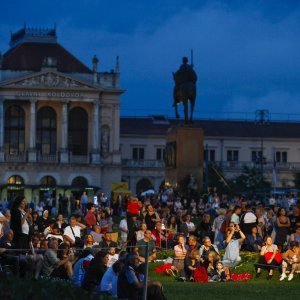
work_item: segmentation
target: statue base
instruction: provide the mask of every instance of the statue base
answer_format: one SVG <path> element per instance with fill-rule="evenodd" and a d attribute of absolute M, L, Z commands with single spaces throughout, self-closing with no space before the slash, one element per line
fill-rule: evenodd
<path fill-rule="evenodd" d="M 180 125 L 169 128 L 166 138 L 166 166 L 165 173 L 166 175 L 165 180 L 166 184 L 177 188 L 182 194 L 187 195 L 198 194 L 201 192 L 203 185 L 203 153 L 204 155 L 203 140 L 204 134 L 202 128 L 195 127 L 192 125 Z"/>

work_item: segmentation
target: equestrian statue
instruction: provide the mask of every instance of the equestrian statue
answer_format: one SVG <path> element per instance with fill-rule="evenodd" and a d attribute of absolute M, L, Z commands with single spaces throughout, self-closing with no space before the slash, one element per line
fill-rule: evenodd
<path fill-rule="evenodd" d="M 188 65 L 188 57 L 182 57 L 182 64 L 177 72 L 173 72 L 173 76 L 175 84 L 173 94 L 173 98 L 174 100 L 173 105 L 175 108 L 176 119 L 180 117 L 178 112 L 177 105 L 182 103 L 184 107 L 184 123 L 187 124 L 192 123 L 193 119 L 193 112 L 195 103 L 196 95 L 196 87 L 197 75 L 193 69 L 193 65 Z M 188 115 L 188 102 L 190 102 L 190 118 Z"/>

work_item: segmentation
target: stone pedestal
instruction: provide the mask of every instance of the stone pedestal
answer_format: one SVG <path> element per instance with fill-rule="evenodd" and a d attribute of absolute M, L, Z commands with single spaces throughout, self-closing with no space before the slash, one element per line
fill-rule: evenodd
<path fill-rule="evenodd" d="M 176 187 L 183 193 L 188 193 L 188 189 L 187 185 L 191 174 L 196 180 L 195 188 L 198 193 L 201 191 L 203 184 L 203 156 L 204 152 L 203 143 L 203 130 L 192 126 L 179 125 L 170 128 L 166 136 L 166 168 L 165 172 L 166 176 L 166 183 Z"/>

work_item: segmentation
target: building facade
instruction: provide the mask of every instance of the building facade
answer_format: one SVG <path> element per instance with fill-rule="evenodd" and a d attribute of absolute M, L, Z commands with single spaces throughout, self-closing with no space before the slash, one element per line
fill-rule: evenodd
<path fill-rule="evenodd" d="M 273 121 L 263 124 L 254 121 L 210 120 L 195 120 L 194 125 L 204 129 L 204 157 L 208 157 L 204 164 L 204 171 L 206 162 L 213 162 L 221 167 L 226 179 L 233 179 L 241 174 L 245 166 L 257 169 L 258 173 L 262 172 L 265 179 L 271 183 L 273 187 L 282 188 L 294 187 L 294 174 L 300 171 L 300 122 L 279 122 Z M 153 116 L 145 118 L 121 117 L 121 134 L 122 178 L 129 183 L 131 190 L 137 192 L 152 187 L 157 191 L 164 180 L 165 163 L 163 159 L 166 133 L 170 126 L 177 125 L 178 121 L 160 116 Z"/>
<path fill-rule="evenodd" d="M 119 61 L 117 57 L 115 70 L 108 72 L 97 72 L 98 60 L 96 56 L 92 59 L 92 68 L 87 67 L 58 43 L 55 29 L 34 29 L 25 27 L 19 31 L 11 35 L 10 48 L 0 59 L 0 179 L 1 199 L 13 199 L 17 193 L 22 193 L 30 199 L 52 196 L 76 194 L 87 188 L 92 196 L 100 189 L 106 192 L 110 191 L 110 182 L 121 180 L 120 133 L 120 95 L 124 92 L 120 87 Z"/>

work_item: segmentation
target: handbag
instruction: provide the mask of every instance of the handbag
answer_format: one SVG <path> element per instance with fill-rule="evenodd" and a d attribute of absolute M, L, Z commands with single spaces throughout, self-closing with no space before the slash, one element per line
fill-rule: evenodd
<path fill-rule="evenodd" d="M 75 235 L 71 225 L 70 226 L 71 230 L 75 239 L 74 245 L 77 247 L 81 248 L 81 246 L 82 248 L 84 244 L 81 238 L 76 236 Z"/>

